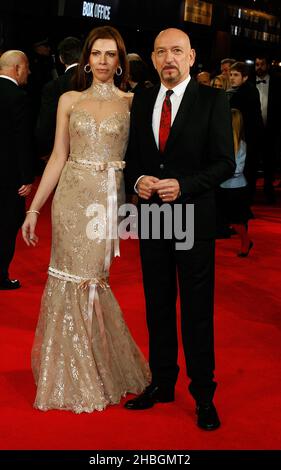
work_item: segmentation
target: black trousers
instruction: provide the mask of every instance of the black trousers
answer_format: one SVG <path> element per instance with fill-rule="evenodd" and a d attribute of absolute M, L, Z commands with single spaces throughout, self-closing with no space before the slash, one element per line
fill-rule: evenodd
<path fill-rule="evenodd" d="M 9 267 L 14 255 L 17 233 L 23 222 L 25 217 L 25 198 L 18 195 L 16 188 L 6 188 L 0 187 L 0 198 L 2 222 L 0 226 L 0 280 L 7 278 L 9 275 Z"/>
<path fill-rule="evenodd" d="M 189 388 L 190 392 L 196 401 L 203 402 L 212 400 L 217 384 L 213 381 L 215 364 L 214 353 L 213 311 L 214 307 L 214 267 L 215 245 L 214 240 L 196 241 L 192 249 L 185 251 L 176 251 L 174 240 L 140 240 L 140 247 L 145 295 L 146 301 L 147 322 L 149 333 L 149 361 L 152 373 L 152 382 L 163 387 L 174 388 L 179 370 L 177 362 L 178 350 L 178 344 L 176 310 L 177 290 L 179 286 L 181 310 L 181 322 L 182 338 L 186 363 L 187 374 L 191 381 Z"/>

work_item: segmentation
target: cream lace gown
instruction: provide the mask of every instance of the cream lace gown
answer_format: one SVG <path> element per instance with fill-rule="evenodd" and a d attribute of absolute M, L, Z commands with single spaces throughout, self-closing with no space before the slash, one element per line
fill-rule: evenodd
<path fill-rule="evenodd" d="M 49 275 L 42 300 L 41 309 L 32 352 L 32 367 L 38 390 L 34 406 L 42 410 L 55 409 L 71 410 L 77 413 L 104 409 L 109 404 L 116 404 L 128 392 L 139 394 L 150 381 L 149 368 L 142 354 L 134 342 L 125 323 L 119 306 L 108 284 L 108 273 L 112 256 L 118 254 L 118 240 L 114 239 L 116 235 L 118 205 L 124 201 L 123 174 L 123 159 L 127 144 L 129 128 L 129 98 L 121 96 L 113 85 L 104 84 L 93 86 L 81 94 L 70 115 L 70 155 L 62 172 L 52 205 L 52 248 Z"/>

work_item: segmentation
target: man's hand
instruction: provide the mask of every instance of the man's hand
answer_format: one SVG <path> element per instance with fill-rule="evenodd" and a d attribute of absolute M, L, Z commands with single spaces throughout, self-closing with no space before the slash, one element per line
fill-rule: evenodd
<path fill-rule="evenodd" d="M 23 185 L 19 188 L 18 193 L 19 195 L 24 197 L 30 194 L 30 193 L 32 189 L 32 184 L 26 184 L 28 185 Z"/>
<path fill-rule="evenodd" d="M 155 193 L 156 189 L 153 189 L 155 183 L 161 181 L 157 178 L 152 176 L 143 176 L 138 182 L 136 189 L 137 189 L 139 197 L 143 199 L 147 200 Z"/>
<path fill-rule="evenodd" d="M 158 195 L 164 203 L 165 202 L 172 202 L 176 200 L 180 195 L 180 186 L 178 180 L 174 179 L 163 179 L 156 182 L 153 186 L 153 191 L 157 191 Z"/>

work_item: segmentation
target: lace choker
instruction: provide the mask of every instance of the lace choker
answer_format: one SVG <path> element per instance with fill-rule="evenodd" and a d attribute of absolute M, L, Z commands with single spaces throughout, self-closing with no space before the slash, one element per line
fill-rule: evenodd
<path fill-rule="evenodd" d="M 95 83 L 91 85 L 91 87 L 86 91 L 93 96 L 102 99 L 109 99 L 117 96 L 118 92 L 118 88 L 113 84 L 115 83 Z"/>

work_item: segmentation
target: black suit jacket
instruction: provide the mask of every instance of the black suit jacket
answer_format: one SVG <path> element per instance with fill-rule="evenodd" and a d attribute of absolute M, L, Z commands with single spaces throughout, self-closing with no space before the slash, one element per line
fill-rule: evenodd
<path fill-rule="evenodd" d="M 281 105 L 281 79 L 274 75 L 270 75 L 269 83 L 268 98 L 267 118 L 267 122 L 266 127 L 272 132 L 273 136 L 278 133 L 280 139 L 281 125 L 280 113 Z"/>
<path fill-rule="evenodd" d="M 8 187 L 18 189 L 21 185 L 32 183 L 33 179 L 33 154 L 30 104 L 26 92 L 10 80 L 5 78 L 0 78 L 0 106 L 1 112 L 0 143 L 1 173 L 0 184 L 2 188 Z"/>
<path fill-rule="evenodd" d="M 126 157 L 127 165 L 125 171 L 128 192 L 132 192 L 137 179 L 142 175 L 151 175 L 161 179 L 168 178 L 176 178 L 179 182 L 182 196 L 175 202 L 194 204 L 195 212 L 195 239 L 207 239 L 215 236 L 215 208 L 214 189 L 222 182 L 232 176 L 235 168 L 233 146 L 233 141 L 229 103 L 223 91 L 204 86 L 191 79 L 186 89 L 179 109 L 170 132 L 164 153 L 160 154 L 155 142 L 152 127 L 152 117 L 154 105 L 159 89 L 159 85 L 134 96 L 131 114 L 131 123 L 129 143 Z M 150 202 L 161 202 L 155 195 Z M 141 204 L 149 202 L 141 200 Z"/>
<path fill-rule="evenodd" d="M 56 124 L 56 117 L 58 102 L 61 95 L 66 92 L 74 89 L 72 82 L 73 77 L 77 67 L 72 67 L 65 72 L 65 73 L 54 80 L 49 81 L 44 87 L 42 91 L 41 105 L 36 128 L 36 138 L 38 154 L 41 156 L 50 154 L 53 148 L 55 136 Z"/>

